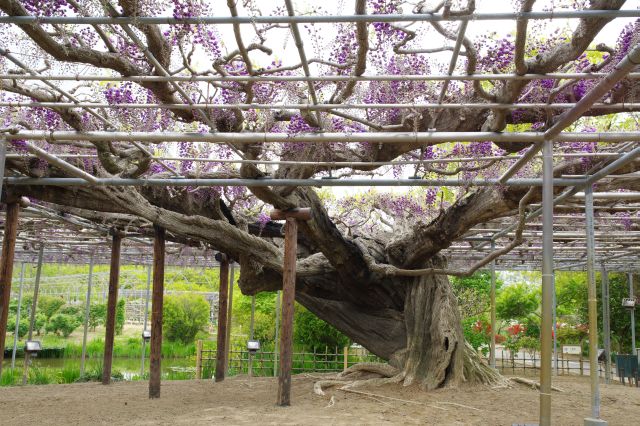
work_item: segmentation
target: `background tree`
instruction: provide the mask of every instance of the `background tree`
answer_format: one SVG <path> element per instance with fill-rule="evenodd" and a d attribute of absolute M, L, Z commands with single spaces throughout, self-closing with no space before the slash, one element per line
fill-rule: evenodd
<path fill-rule="evenodd" d="M 192 343 L 198 333 L 204 330 L 209 321 L 209 305 L 202 295 L 192 294 L 169 295 L 165 299 L 163 311 L 163 334 L 169 341 L 179 341 L 185 343 Z"/>
<path fill-rule="evenodd" d="M 522 321 L 534 314 L 539 310 L 540 302 L 540 294 L 539 289 L 533 288 L 529 285 L 525 283 L 517 283 L 504 287 L 496 299 L 496 313 L 499 318 L 505 320 L 515 320 Z"/>

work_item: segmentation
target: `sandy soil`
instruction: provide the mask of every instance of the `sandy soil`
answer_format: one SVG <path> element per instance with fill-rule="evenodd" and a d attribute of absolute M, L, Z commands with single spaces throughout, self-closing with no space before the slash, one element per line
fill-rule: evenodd
<path fill-rule="evenodd" d="M 299 374 L 293 378 L 292 406 L 285 408 L 275 406 L 277 383 L 275 378 L 257 378 L 249 382 L 247 377 L 233 377 L 218 385 L 209 380 L 195 381 L 171 381 L 163 383 L 161 400 L 147 399 L 147 382 L 123 382 L 105 386 L 96 383 L 0 388 L 0 425 L 44 424 L 73 425 L 114 424 L 158 425 L 189 424 L 327 425 L 340 424 L 504 425 L 537 423 L 538 393 L 526 386 L 516 385 L 510 389 L 491 390 L 481 387 L 465 387 L 458 389 L 445 389 L 425 394 L 415 389 L 392 386 L 358 389 L 363 391 L 414 402 L 404 402 L 392 399 L 368 397 L 335 390 L 323 398 L 312 393 L 313 378 Z M 553 394 L 554 425 L 582 425 L 584 417 L 589 414 L 589 378 L 559 377 L 553 383 L 566 391 Z M 640 389 L 615 385 L 602 385 L 602 417 L 609 421 L 609 425 L 640 425 Z"/>

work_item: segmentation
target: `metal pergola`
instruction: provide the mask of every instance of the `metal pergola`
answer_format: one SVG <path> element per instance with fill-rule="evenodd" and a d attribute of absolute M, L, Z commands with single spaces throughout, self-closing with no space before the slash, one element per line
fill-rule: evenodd
<path fill-rule="evenodd" d="M 0 41 L 0 55 L 21 73 L 0 73 L 0 86 L 18 80 L 41 85 L 59 96 L 56 102 L 37 102 L 26 98 L 0 102 L 0 108 L 19 110 L 27 108 L 72 108 L 83 111 L 103 122 L 105 130 L 81 131 L 12 128 L 0 133 L 0 166 L 5 186 L 94 186 L 179 187 L 235 186 L 258 187 L 302 186 L 323 187 L 462 187 L 499 186 L 542 187 L 542 201 L 516 221 L 513 217 L 492 220 L 471 229 L 443 251 L 451 267 L 466 269 L 470 262 L 491 270 L 495 280 L 495 270 L 542 270 L 542 319 L 541 336 L 540 425 L 550 425 L 554 270 L 588 271 L 590 328 L 590 354 L 592 365 L 597 364 L 597 319 L 594 270 L 600 265 L 608 271 L 639 272 L 640 244 L 640 173 L 615 174 L 640 158 L 640 131 L 575 132 L 569 128 L 590 109 L 633 113 L 640 110 L 640 103 L 602 103 L 603 96 L 624 79 L 636 82 L 639 77 L 640 45 L 634 45 L 611 72 L 499 73 L 465 75 L 455 72 L 467 26 L 483 21 L 503 21 L 517 23 L 517 37 L 526 37 L 527 20 L 594 18 L 640 18 L 640 10 L 559 10 L 512 13 L 450 13 L 449 9 L 409 14 L 297 15 L 290 0 L 285 0 L 288 16 L 240 16 L 234 5 L 229 6 L 232 16 L 161 17 L 53 16 L 0 16 L 0 25 L 110 25 L 119 27 L 143 53 L 157 75 L 127 76 L 106 72 L 44 74 L 28 66 Z M 398 74 L 312 75 L 298 24 L 328 24 L 401 23 L 458 22 L 454 46 L 441 49 L 452 50 L 448 72 L 423 75 Z M 166 70 L 131 27 L 142 24 L 173 25 L 197 24 L 202 25 L 286 25 L 294 38 L 301 65 L 295 75 L 198 75 L 185 68 Z M 350 119 L 369 128 L 363 132 L 307 132 L 292 134 L 277 132 L 148 132 L 123 130 L 104 113 L 114 108 L 133 110 L 188 110 L 215 130 L 207 114 L 215 110 L 293 110 L 318 115 L 322 113 Z M 58 212 L 55 206 L 44 203 L 25 207 L 20 218 L 15 262 L 109 263 L 113 232 L 108 223 L 98 224 L 71 214 Z M 247 159 L 233 146 L 238 143 L 277 145 L 284 143 L 319 144 L 342 143 L 415 144 L 416 148 L 429 144 L 486 141 L 509 144 L 526 142 L 531 146 L 521 153 L 498 156 L 379 161 L 296 161 Z M 234 165 L 279 166 L 299 164 L 336 169 L 347 167 L 472 163 L 480 160 L 500 162 L 504 167 L 501 177 L 465 179 L 460 176 L 428 178 L 328 178 L 320 176 L 304 179 L 189 178 L 180 175 L 167 162 L 224 163 Z M 413 111 L 473 110 L 536 110 L 559 116 L 545 131 L 449 132 L 435 130 L 408 132 L 370 122 L 360 112 L 393 110 Z M 596 83 L 578 102 L 453 103 L 444 101 L 450 82 L 534 80 L 591 80 Z M 91 153 L 53 154 L 36 146 L 41 141 L 56 144 L 75 142 L 108 143 L 115 140 L 133 144 L 169 172 L 167 176 L 131 178 L 95 177 L 70 163 L 70 159 L 97 158 Z M 428 103 L 320 103 L 313 83 L 327 82 L 362 83 L 375 81 L 420 81 L 443 82 L 438 102 Z M 232 83 L 306 82 L 309 103 L 232 103 L 218 104 L 197 102 L 190 98 L 181 83 Z M 70 84 L 94 82 L 169 82 L 183 103 L 110 103 L 82 100 L 69 90 Z M 206 158 L 153 154 L 148 150 L 151 143 L 197 142 L 228 145 L 236 154 L 231 158 Z M 149 229 L 149 234 L 123 234 L 124 244 L 120 254 L 129 264 L 153 264 L 153 224 L 142 220 L 139 227 Z M 218 266 L 210 246 L 195 244 L 186 251 L 180 242 L 167 242 L 165 263 L 176 265 Z M 4 173 L 5 159 L 39 158 L 67 172 L 72 178 L 33 177 Z M 594 158 L 600 162 L 585 175 L 553 176 L 553 158 Z M 588 154 L 554 151 L 554 147 L 573 142 L 596 142 L 612 149 Z M 598 420 L 600 403 L 597 370 L 591 369 L 592 417 Z M 520 177 L 517 173 L 530 164 L 542 165 L 542 177 Z M 621 192 L 601 191 L 597 188 L 622 181 L 631 189 Z M 16 151 L 10 141 L 26 141 L 26 151 Z M 510 243 L 520 235 L 527 242 L 510 248 Z M 248 56 L 246 48 L 236 36 L 241 57 Z M 491 361 L 495 364 L 495 340 L 491 346 Z M 492 305 L 495 310 L 495 285 L 492 290 Z M 503 250 L 498 258 L 490 256 Z"/>

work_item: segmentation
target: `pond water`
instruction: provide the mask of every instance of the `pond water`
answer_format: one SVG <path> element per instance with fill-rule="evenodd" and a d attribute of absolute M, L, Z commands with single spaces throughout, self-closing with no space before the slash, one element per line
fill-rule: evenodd
<path fill-rule="evenodd" d="M 195 358 L 163 358 L 161 364 L 163 377 L 180 379 L 195 378 Z M 61 371 L 65 369 L 80 369 L 80 358 L 32 358 L 32 366 L 52 372 Z M 125 380 L 129 380 L 139 378 L 141 369 L 141 358 L 113 358 L 112 372 L 121 372 Z M 101 358 L 87 358 L 85 365 L 85 371 L 90 371 L 103 363 Z M 11 359 L 5 359 L 3 363 L 3 372 L 11 368 Z M 16 360 L 16 368 L 21 370 L 24 361 L 22 357 Z M 145 373 L 148 374 L 149 370 L 149 360 L 145 358 Z"/>

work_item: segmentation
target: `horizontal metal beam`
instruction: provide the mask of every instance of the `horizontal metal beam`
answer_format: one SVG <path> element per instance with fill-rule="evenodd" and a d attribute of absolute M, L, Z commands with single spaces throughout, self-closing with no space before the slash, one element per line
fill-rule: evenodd
<path fill-rule="evenodd" d="M 528 74 L 521 75 L 513 74 L 455 74 L 451 75 L 443 74 L 419 75 L 396 74 L 392 75 L 364 75 L 360 76 L 348 75 L 318 75 L 314 76 L 294 75 L 260 75 L 256 76 L 242 75 L 214 76 L 190 75 L 156 76 L 128 76 L 72 74 L 62 75 L 36 75 L 0 74 L 0 80 L 47 81 L 78 81 L 121 82 L 129 81 L 134 82 L 255 82 L 356 82 L 383 81 L 449 81 L 530 80 L 600 79 L 606 77 L 608 73 L 597 72 L 593 73 L 570 73 Z M 640 79 L 640 72 L 629 73 L 627 79 Z"/>
<path fill-rule="evenodd" d="M 530 143 L 541 142 L 545 137 L 543 132 L 366 132 L 344 133 L 299 133 L 295 134 L 279 133 L 208 133 L 186 132 L 125 132 L 91 131 L 84 132 L 72 131 L 22 130 L 13 133 L 8 133 L 4 136 L 9 140 L 83 141 L 105 142 L 124 141 L 151 142 L 193 142 L 226 143 L 346 143 L 354 142 L 363 143 L 409 143 L 422 144 L 446 142 L 480 142 L 489 141 L 509 143 L 514 142 L 526 142 Z M 617 142 L 640 141 L 640 131 L 631 132 L 564 132 L 553 138 L 557 142 Z"/>
<path fill-rule="evenodd" d="M 498 184 L 498 179 L 465 180 L 457 179 L 273 179 L 269 178 L 259 179 L 200 179 L 178 178 L 152 179 L 101 178 L 97 178 L 97 185 L 122 186 L 185 186 L 204 187 L 221 186 L 272 187 L 293 186 L 318 187 L 368 187 L 385 186 L 389 187 L 432 186 L 450 186 L 457 187 L 480 186 L 494 186 Z M 87 186 L 88 182 L 82 179 L 74 178 L 50 178 L 4 177 L 4 185 L 15 186 Z M 509 181 L 508 186 L 542 186 L 542 179 L 514 179 Z M 568 179 L 560 178 L 554 180 L 554 186 L 574 186 L 583 183 L 584 179 Z"/>
<path fill-rule="evenodd" d="M 118 17 L 94 16 L 90 17 L 78 16 L 6 16 L 0 17 L 0 24 L 73 24 L 96 25 L 122 25 L 131 24 L 135 25 L 154 24 L 279 24 L 372 22 L 429 22 L 452 21 L 488 21 L 525 19 L 530 20 L 553 19 L 608 18 L 633 18 L 640 17 L 640 10 L 568 10 L 564 11 L 531 12 L 523 13 L 476 13 L 464 15 L 452 14 L 379 14 L 357 15 L 332 15 L 262 16 L 208 16 L 178 17 L 160 16 L 156 17 L 142 16 Z"/>
<path fill-rule="evenodd" d="M 576 103 L 444 103 L 370 103 L 303 104 L 211 104 L 151 103 L 124 103 L 114 104 L 103 102 L 17 102 L 0 102 L 0 107 L 17 108 L 91 108 L 124 109 L 166 109 L 189 110 L 226 110 L 230 109 L 251 110 L 285 110 L 296 109 L 308 111 L 327 111 L 337 109 L 457 109 L 463 108 L 468 109 L 498 109 L 549 110 L 570 109 L 576 106 Z M 593 104 L 592 108 L 610 111 L 635 111 L 640 109 L 640 103 L 622 103 L 616 104 L 599 103 Z"/>

